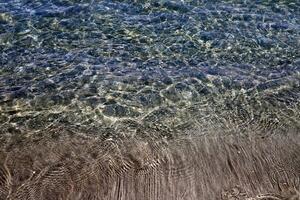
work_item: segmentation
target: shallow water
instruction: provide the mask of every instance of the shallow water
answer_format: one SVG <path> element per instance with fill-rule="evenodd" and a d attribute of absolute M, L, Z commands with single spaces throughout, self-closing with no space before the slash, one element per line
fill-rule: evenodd
<path fill-rule="evenodd" d="M 161 1 L 109 1 L 59 0 L 45 1 L 16 0 L 0 2 L 0 46 L 1 50 L 0 87 L 0 129 L 7 136 L 33 134 L 52 127 L 62 127 L 87 132 L 92 131 L 101 136 L 104 130 L 127 129 L 134 132 L 141 127 L 160 132 L 181 131 L 185 129 L 197 129 L 203 134 L 215 129 L 232 130 L 249 128 L 267 133 L 294 128 L 299 129 L 300 61 L 299 51 L 300 43 L 300 5 L 298 1 Z"/>
<path fill-rule="evenodd" d="M 250 199 L 260 194 L 267 195 L 258 199 L 281 199 L 266 193 L 281 193 L 287 188 L 300 189 L 299 153 L 300 149 L 299 133 L 300 127 L 300 2 L 291 0 L 279 1 L 253 1 L 139 0 L 0 0 L 0 183 L 0 199 L 158 199 Z"/>

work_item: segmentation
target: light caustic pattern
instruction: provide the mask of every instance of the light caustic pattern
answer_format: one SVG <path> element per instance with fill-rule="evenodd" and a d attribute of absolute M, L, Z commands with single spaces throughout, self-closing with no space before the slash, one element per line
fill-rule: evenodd
<path fill-rule="evenodd" d="M 1 1 L 0 12 L 0 46 L 1 50 L 0 89 L 1 131 L 10 136 L 15 135 L 33 134 L 49 127 L 62 127 L 86 131 L 93 128 L 100 136 L 104 129 L 135 129 L 139 127 L 168 132 L 187 129 L 197 129 L 204 133 L 217 129 L 245 129 L 249 126 L 256 130 L 267 132 L 286 129 L 299 128 L 299 75 L 300 7 L 297 1 L 260 2 L 244 1 L 225 1 L 221 2 L 199 1 L 71 1 L 65 0 L 39 1 Z"/>
<path fill-rule="evenodd" d="M 296 198 L 299 185 L 299 155 L 300 101 L 300 2 L 291 0 L 275 1 L 225 1 L 113 0 L 0 0 L 0 175 L 0 198 L 21 199 L 185 199 L 250 199 L 285 198 L 284 192 L 286 187 L 296 189 L 292 195 Z M 65 185 L 62 191 L 55 190 L 61 184 Z M 112 188 L 105 188 L 106 180 Z"/>

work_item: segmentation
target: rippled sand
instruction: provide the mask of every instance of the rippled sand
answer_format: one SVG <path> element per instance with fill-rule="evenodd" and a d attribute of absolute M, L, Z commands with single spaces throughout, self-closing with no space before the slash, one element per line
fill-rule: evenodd
<path fill-rule="evenodd" d="M 49 199 L 150 199 L 188 199 L 192 200 L 203 199 L 299 199 L 300 169 L 300 149 L 299 134 L 294 133 L 283 136 L 274 136 L 266 138 L 256 137 L 237 137 L 237 135 L 223 136 L 218 135 L 203 137 L 178 137 L 172 140 L 165 140 L 149 138 L 128 138 L 124 137 L 119 139 L 103 141 L 95 139 L 71 135 L 58 139 L 33 140 L 29 142 L 21 142 L 17 145 L 8 147 L 9 152 L 0 154 L 1 158 L 4 162 L 1 166 L 1 185 L 0 195 L 2 199 Z"/>

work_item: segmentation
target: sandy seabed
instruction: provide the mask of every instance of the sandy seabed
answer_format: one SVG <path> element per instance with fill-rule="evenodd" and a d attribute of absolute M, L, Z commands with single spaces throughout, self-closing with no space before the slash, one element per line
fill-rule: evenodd
<path fill-rule="evenodd" d="M 184 136 L 171 139 L 123 138 L 116 140 L 101 140 L 93 137 L 75 136 L 67 136 L 55 138 L 47 138 L 36 140 L 29 139 L 18 144 L 8 145 L 3 148 L 0 155 L 0 199 L 40 200 L 45 199 L 53 200 L 57 199 L 68 200 L 90 199 L 125 200 L 162 200 L 237 199 L 277 199 L 300 199 L 300 136 L 296 132 L 283 135 L 273 135 L 265 137 L 242 136 L 238 137 L 232 135 L 222 136 Z"/>

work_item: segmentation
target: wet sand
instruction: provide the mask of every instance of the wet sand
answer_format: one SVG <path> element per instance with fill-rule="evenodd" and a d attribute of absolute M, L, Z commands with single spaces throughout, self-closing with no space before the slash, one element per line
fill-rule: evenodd
<path fill-rule="evenodd" d="M 77 199 L 138 200 L 142 199 L 157 200 L 167 200 L 182 199 L 186 200 L 217 199 L 299 199 L 300 175 L 300 136 L 295 132 L 285 134 L 262 137 L 229 135 L 225 136 L 184 136 L 173 139 L 121 138 L 117 140 L 104 140 L 79 136 L 66 136 L 53 139 L 47 138 L 37 140 L 29 139 L 18 144 L 8 146 L 1 152 L 0 185 L 0 199 L 50 199 L 68 199 L 73 200 Z"/>

